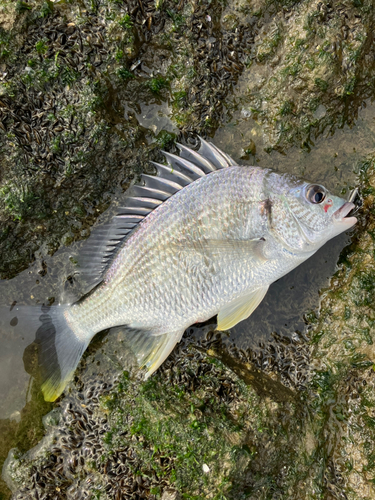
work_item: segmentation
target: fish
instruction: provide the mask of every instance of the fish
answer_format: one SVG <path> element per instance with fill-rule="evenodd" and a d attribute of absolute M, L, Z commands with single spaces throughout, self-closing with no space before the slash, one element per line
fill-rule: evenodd
<path fill-rule="evenodd" d="M 200 138 L 200 149 L 196 151 L 178 143 L 179 155 L 163 152 L 167 164 L 152 162 L 158 171 L 156 175 L 143 174 L 140 183 L 133 186 L 127 195 L 118 215 L 109 224 L 99 228 L 88 240 L 79 269 L 82 278 L 87 280 L 89 292 L 73 304 L 61 304 L 31 315 L 30 319 L 38 329 L 36 336 L 39 352 L 42 388 L 45 400 L 54 401 L 61 395 L 72 378 L 82 355 L 93 337 L 100 331 L 119 326 L 126 328 L 130 346 L 146 379 L 155 372 L 169 355 L 190 325 L 207 320 L 217 315 L 217 331 L 227 330 L 250 316 L 263 299 L 270 285 L 310 257 L 329 240 L 352 227 L 358 219 L 348 216 L 355 204 L 332 194 L 322 185 L 306 181 L 289 174 L 281 174 L 266 168 L 239 165 L 228 155 L 211 143 Z"/>

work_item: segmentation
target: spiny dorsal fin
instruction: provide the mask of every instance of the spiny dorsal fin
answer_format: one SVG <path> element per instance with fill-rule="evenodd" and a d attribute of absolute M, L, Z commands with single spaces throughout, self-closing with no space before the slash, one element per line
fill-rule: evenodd
<path fill-rule="evenodd" d="M 204 139 L 200 138 L 201 144 L 199 151 L 200 155 L 207 159 L 211 164 L 215 166 L 215 170 L 221 169 L 230 166 L 236 165 L 233 159 L 228 155 L 220 150 L 215 146 L 211 143 L 204 140 Z"/>
<path fill-rule="evenodd" d="M 142 174 L 140 183 L 131 187 L 117 216 L 113 218 L 112 222 L 95 228 L 86 243 L 79 260 L 79 273 L 84 278 L 86 291 L 90 290 L 102 280 L 104 274 L 120 246 L 147 216 L 151 212 L 178 191 L 196 180 L 217 170 L 237 164 L 229 156 L 222 152 L 211 143 L 200 138 L 201 144 L 198 152 L 180 144 L 176 144 L 180 152 L 180 156 L 175 155 L 167 152 L 163 152 L 168 164 L 164 165 L 155 162 L 151 162 L 156 168 L 157 174 L 153 176 L 146 174 Z"/>

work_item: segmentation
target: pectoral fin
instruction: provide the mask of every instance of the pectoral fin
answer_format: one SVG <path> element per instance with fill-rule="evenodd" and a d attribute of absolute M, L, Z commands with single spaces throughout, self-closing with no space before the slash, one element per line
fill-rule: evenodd
<path fill-rule="evenodd" d="M 269 287 L 265 286 L 254 291 L 248 294 L 236 299 L 225 306 L 220 310 L 217 319 L 218 323 L 217 330 L 227 330 L 234 326 L 241 321 L 249 317 L 258 306 L 263 299 Z"/>
<path fill-rule="evenodd" d="M 265 262 L 267 258 L 264 253 L 265 241 L 263 238 L 255 238 L 257 239 L 245 240 L 230 240 L 208 239 L 202 239 L 194 241 L 182 241 L 174 245 L 181 250 L 186 249 L 193 250 L 207 256 L 220 255 L 232 256 L 237 259 L 242 258 L 248 259 L 250 257 L 261 263 Z"/>

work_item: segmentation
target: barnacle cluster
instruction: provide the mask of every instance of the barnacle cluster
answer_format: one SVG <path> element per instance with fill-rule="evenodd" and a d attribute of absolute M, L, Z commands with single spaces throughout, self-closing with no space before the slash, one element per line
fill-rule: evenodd
<path fill-rule="evenodd" d="M 12 499 L 41 498 L 87 498 L 96 494 L 103 498 L 165 498 L 164 494 L 179 494 L 214 497 L 221 493 L 233 495 L 255 479 L 255 471 L 242 477 L 258 447 L 262 447 L 272 431 L 279 434 L 277 420 L 282 413 L 286 418 L 294 412 L 289 403 L 283 404 L 264 402 L 233 373 L 219 361 L 206 355 L 205 349 L 216 340 L 211 338 L 196 342 L 188 335 L 157 375 L 143 384 L 127 372 L 105 368 L 105 363 L 98 369 L 94 368 L 95 355 L 86 359 L 88 368 L 83 367 L 65 398 L 60 401 L 59 407 L 45 418 L 46 437 L 36 448 L 22 456 L 13 451 L 8 458 L 3 475 L 14 492 Z M 114 347 L 106 347 L 107 355 L 116 359 L 116 341 L 108 340 Z M 264 417 L 270 428 L 262 429 Z M 254 404 L 260 405 L 256 412 L 250 410 Z"/>
<path fill-rule="evenodd" d="M 86 358 L 71 388 L 55 410 L 45 418 L 46 436 L 36 448 L 23 455 L 14 450 L 8 457 L 3 476 L 13 491 L 13 499 L 40 498 L 88 498 L 95 494 L 103 498 L 164 498 L 167 494 L 219 498 L 221 494 L 233 499 L 244 491 L 254 491 L 255 496 L 265 487 L 281 491 L 286 484 L 294 481 L 293 474 L 285 477 L 282 467 L 286 454 L 295 456 L 299 435 L 285 432 L 280 420 L 287 426 L 296 421 L 301 433 L 306 433 L 303 422 L 303 390 L 289 378 L 289 390 L 283 384 L 275 366 L 298 364 L 298 358 L 293 360 L 293 349 L 282 348 L 285 338 L 274 342 L 274 352 L 279 352 L 279 356 L 270 354 L 270 346 L 263 346 L 251 363 L 240 353 L 229 352 L 221 335 L 213 331 L 213 324 L 192 327 L 155 376 L 143 383 L 134 375 L 117 367 L 124 363 L 123 354 L 127 342 L 118 349 L 118 337 L 108 337 L 104 357 L 94 350 Z M 274 370 L 261 371 L 261 360 L 267 358 L 274 361 Z M 289 341 L 295 348 L 304 342 Z M 279 484 L 271 486 L 276 476 Z"/>
<path fill-rule="evenodd" d="M 9 277 L 26 266 L 42 240 L 53 252 L 61 241 L 65 243 L 82 238 L 82 229 L 105 208 L 117 185 L 126 188 L 133 176 L 148 168 L 146 163 L 156 146 L 166 146 L 174 136 L 163 133 L 156 138 L 140 125 L 143 104 L 152 106 L 164 101 L 170 101 L 169 117 L 187 134 L 214 130 L 222 118 L 224 100 L 241 71 L 253 38 L 251 26 L 243 27 L 235 32 L 222 30 L 218 24 L 222 10 L 220 2 L 215 6 L 205 2 L 195 5 L 183 3 L 144 1 L 113 2 L 109 0 L 71 3 L 30 1 L 16 3 L 6 2 L 3 8 L 14 22 L 0 27 L 1 48 L 0 59 L 0 128 L 1 170 L 0 201 L 2 208 L 0 231 L 3 276 Z"/>
<path fill-rule="evenodd" d="M 277 373 L 284 386 L 299 390 L 305 389 L 310 377 L 310 347 L 307 338 L 303 338 L 299 332 L 294 332 L 292 337 L 282 336 L 276 332 L 272 332 L 268 341 L 264 343 L 260 343 L 257 349 L 249 347 L 246 350 L 242 349 L 238 349 L 235 343 L 231 344 L 229 352 L 233 357 L 245 362 L 249 362 L 255 367 L 267 373 Z"/>

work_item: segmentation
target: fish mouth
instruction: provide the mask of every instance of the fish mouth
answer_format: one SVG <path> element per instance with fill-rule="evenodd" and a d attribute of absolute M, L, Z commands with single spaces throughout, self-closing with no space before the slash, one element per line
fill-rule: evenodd
<path fill-rule="evenodd" d="M 357 221 L 357 217 L 346 217 L 355 207 L 354 203 L 350 202 L 345 202 L 340 208 L 333 213 L 333 218 L 335 222 L 339 223 L 343 223 L 349 227 L 353 226 Z"/>

